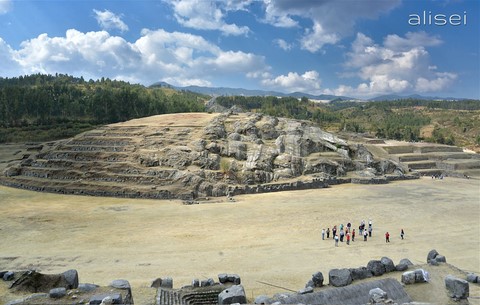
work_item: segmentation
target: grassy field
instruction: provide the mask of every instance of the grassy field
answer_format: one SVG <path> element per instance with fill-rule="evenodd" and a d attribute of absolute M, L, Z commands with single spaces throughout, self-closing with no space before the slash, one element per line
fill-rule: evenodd
<path fill-rule="evenodd" d="M 239 273 L 249 298 L 263 294 L 271 294 L 283 291 L 260 283 L 265 282 L 295 290 L 300 290 L 316 271 L 321 271 L 328 279 L 328 271 L 333 268 L 366 266 L 369 260 L 388 256 L 396 263 L 404 257 L 417 264 L 425 263 L 428 250 L 435 249 L 446 257 L 448 262 L 464 270 L 480 273 L 480 180 L 453 179 L 435 180 L 428 178 L 385 185 L 341 185 L 326 189 L 239 196 L 235 202 L 228 202 L 221 198 L 203 204 L 187 206 L 178 201 L 141 200 L 55 195 L 0 187 L 0 269 L 19 270 L 34 268 L 43 273 L 62 272 L 73 268 L 79 271 L 80 281 L 106 285 L 112 280 L 120 278 L 128 279 L 134 288 L 134 297 L 138 304 L 149 304 L 155 292 L 147 288 L 154 278 L 172 276 L 175 288 L 190 284 L 193 278 L 216 278 L 219 273 Z M 348 246 L 343 243 L 336 249 L 332 240 L 321 240 L 321 229 L 351 222 L 356 228 L 362 219 L 373 221 L 373 237 L 366 242 L 358 240 Z M 384 234 L 388 230 L 391 234 L 391 243 L 385 243 Z M 436 303 L 435 294 L 420 301 Z M 472 296 L 480 296 L 477 286 L 470 289 Z M 403 227 L 407 235 L 402 241 L 398 234 Z M 10 296 L 6 295 L 0 298 L 0 303 Z"/>

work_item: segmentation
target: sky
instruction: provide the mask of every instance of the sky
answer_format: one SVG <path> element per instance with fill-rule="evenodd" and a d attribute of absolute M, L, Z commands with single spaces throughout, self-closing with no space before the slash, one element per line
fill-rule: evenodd
<path fill-rule="evenodd" d="M 121 0 L 110 1 L 84 0 L 0 0 L 0 77 L 12 77 L 36 73 L 54 74 L 59 73 L 92 79 L 103 77 L 148 85 L 161 81 L 177 86 L 197 85 L 202 86 L 273 90 L 286 93 L 297 92 L 367 98 L 388 94 L 403 95 L 416 94 L 441 97 L 480 98 L 480 1 L 476 0 L 229 0 L 219 1 L 197 0 Z"/>

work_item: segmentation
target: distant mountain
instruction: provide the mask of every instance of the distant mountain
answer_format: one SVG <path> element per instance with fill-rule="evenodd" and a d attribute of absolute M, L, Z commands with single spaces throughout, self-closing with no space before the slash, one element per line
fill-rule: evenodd
<path fill-rule="evenodd" d="M 299 92 L 288 93 L 288 94 L 275 91 L 256 90 L 239 88 L 217 87 L 192 86 L 180 87 L 174 86 L 169 84 L 165 82 L 157 82 L 149 87 L 163 87 L 172 88 L 178 90 L 183 90 L 190 91 L 202 94 L 217 96 L 264 96 L 291 97 L 300 98 L 305 97 L 309 99 L 316 100 L 328 100 L 328 101 L 336 99 L 347 100 L 352 100 L 352 98 L 340 96 L 330 95 L 312 95 L 307 93 Z"/>
<path fill-rule="evenodd" d="M 321 95 L 314 95 L 302 92 L 285 93 L 274 91 L 256 90 L 240 88 L 218 87 L 192 86 L 179 87 L 171 85 L 165 82 L 158 82 L 151 85 L 150 87 L 163 87 L 172 88 L 178 90 L 184 90 L 207 95 L 218 96 L 264 96 L 291 97 L 300 98 L 305 97 L 312 100 L 332 101 L 339 102 L 357 102 L 380 101 L 391 101 L 403 99 L 434 100 L 450 100 L 454 101 L 459 100 L 467 100 L 464 98 L 445 97 L 423 96 L 416 94 L 403 96 L 399 95 L 384 95 L 365 100 L 342 96 L 328 95 L 323 94 Z"/>
<path fill-rule="evenodd" d="M 390 101 L 404 99 L 408 99 L 427 100 L 453 100 L 451 101 L 460 100 L 467 100 L 464 98 L 444 97 L 420 96 L 422 95 L 415 94 L 411 94 L 413 95 L 402 96 L 398 95 L 384 95 L 369 99 L 369 101 Z"/>

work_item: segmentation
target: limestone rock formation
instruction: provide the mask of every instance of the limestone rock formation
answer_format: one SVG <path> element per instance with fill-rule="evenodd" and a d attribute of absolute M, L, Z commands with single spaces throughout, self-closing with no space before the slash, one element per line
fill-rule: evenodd
<path fill-rule="evenodd" d="M 200 197 L 225 196 L 232 189 L 236 189 L 236 194 L 278 191 L 289 189 L 318 187 L 318 180 L 326 181 L 323 186 L 341 181 L 337 179 L 362 170 L 370 175 L 360 182 L 387 183 L 386 174 L 401 178 L 402 167 L 394 160 L 376 159 L 365 145 L 351 143 L 319 128 L 310 122 L 275 117 L 254 113 L 237 113 L 229 112 L 220 114 L 197 113 L 161 115 L 108 125 L 78 135 L 70 139 L 39 145 L 37 151 L 33 151 L 23 159 L 12 161 L 0 176 L 0 183 L 10 186 L 57 193 L 136 198 L 180 199 L 191 200 Z"/>

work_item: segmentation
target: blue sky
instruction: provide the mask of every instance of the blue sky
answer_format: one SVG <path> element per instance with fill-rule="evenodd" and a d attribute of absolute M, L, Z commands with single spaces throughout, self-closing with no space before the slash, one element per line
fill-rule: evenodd
<path fill-rule="evenodd" d="M 289 92 L 299 91 L 312 94 L 331 94 L 362 98 L 367 98 L 385 94 L 412 94 L 480 98 L 480 1 L 474 0 L 234 0 L 217 1 L 197 0 L 117 0 L 113 1 L 73 0 L 0 0 L 0 77 L 10 77 L 34 73 L 65 73 L 90 79 L 105 77 L 149 85 L 160 80 L 179 86 L 192 85 L 238 87 Z"/>

